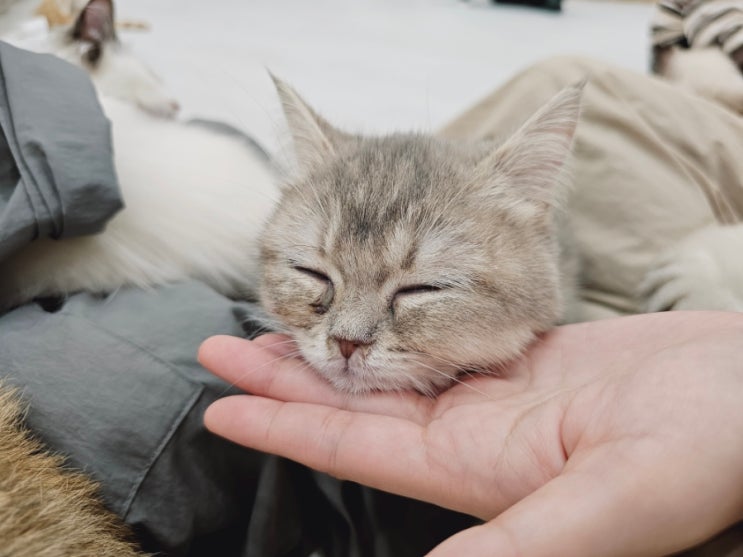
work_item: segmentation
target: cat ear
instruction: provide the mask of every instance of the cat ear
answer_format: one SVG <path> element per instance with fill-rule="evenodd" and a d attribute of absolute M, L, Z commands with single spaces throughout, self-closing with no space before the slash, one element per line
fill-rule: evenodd
<path fill-rule="evenodd" d="M 293 139 L 296 155 L 301 167 L 310 168 L 321 163 L 334 155 L 339 144 L 348 139 L 348 135 L 334 128 L 314 111 L 296 92 L 293 88 L 269 72 L 280 98 L 285 116 Z"/>
<path fill-rule="evenodd" d="M 81 12 L 72 28 L 72 39 L 89 43 L 90 47 L 85 54 L 87 61 L 92 64 L 96 63 L 100 58 L 104 43 L 116 39 L 113 0 L 90 0 Z"/>
<path fill-rule="evenodd" d="M 515 193 L 515 199 L 528 201 L 534 207 L 543 213 L 558 202 L 559 195 L 556 190 L 561 172 L 570 157 L 574 133 L 579 119 L 582 93 L 585 86 L 586 79 L 562 90 L 536 113 L 514 134 L 492 154 L 479 164 L 479 168 L 485 175 L 495 179 L 499 182 L 506 181 L 508 191 Z"/>

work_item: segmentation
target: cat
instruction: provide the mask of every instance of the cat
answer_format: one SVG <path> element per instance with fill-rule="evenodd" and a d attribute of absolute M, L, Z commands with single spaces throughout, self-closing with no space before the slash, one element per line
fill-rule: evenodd
<path fill-rule="evenodd" d="M 294 138 L 302 176 L 281 187 L 265 162 L 232 138 L 150 116 L 125 103 L 102 97 L 104 109 L 113 122 L 114 157 L 127 207 L 112 219 L 101 234 L 78 238 L 37 240 L 7 261 L 0 279 L 0 304 L 7 308 L 39 297 L 62 295 L 78 291 L 111 292 L 123 286 L 147 287 L 191 278 L 201 280 L 229 297 L 259 300 L 274 327 L 292 334 L 305 358 L 340 390 L 351 392 L 413 388 L 430 393 L 449 384 L 460 371 L 489 369 L 516 356 L 538 333 L 571 318 L 577 267 L 566 240 L 565 227 L 556 228 L 556 207 L 564 193 L 562 179 L 578 118 L 582 86 L 570 87 L 558 95 L 502 145 L 453 143 L 419 134 L 400 134 L 379 138 L 364 138 L 339 132 L 314 113 L 287 84 L 275 81 Z"/>
<path fill-rule="evenodd" d="M 145 557 L 127 540 L 132 535 L 121 521 L 103 506 L 98 497 L 96 484 L 82 474 L 65 468 L 62 457 L 46 453 L 44 448 L 23 425 L 23 408 L 16 391 L 0 384 L 0 554 L 7 557 L 34 557 L 40 555 L 50 555 L 84 557 Z"/>
<path fill-rule="evenodd" d="M 104 111 L 111 121 L 115 164 L 125 207 L 108 222 L 104 231 L 94 235 L 59 239 L 39 238 L 3 262 L 0 277 L 0 308 L 9 308 L 39 297 L 58 296 L 80 291 L 111 293 L 124 286 L 149 287 L 192 278 L 202 281 L 226 296 L 252 299 L 257 278 L 257 239 L 263 223 L 278 197 L 276 177 L 272 168 L 263 158 L 240 139 L 207 128 L 154 117 L 127 103 L 101 96 Z"/>
<path fill-rule="evenodd" d="M 126 208 L 108 222 L 105 231 L 97 235 L 56 240 L 41 237 L 2 263 L 0 278 L 0 309 L 7 309 L 40 297 L 62 296 L 79 291 L 109 293 L 125 286 L 149 287 L 191 278 L 205 282 L 226 296 L 253 299 L 257 274 L 257 236 L 277 196 L 275 170 L 263 153 L 240 134 L 210 122 L 188 125 L 162 116 L 172 117 L 177 106 L 156 77 L 141 61 L 126 52 L 115 40 L 113 5 L 109 0 L 90 0 L 70 29 L 47 32 L 35 50 L 47 51 L 84 67 L 91 73 L 103 110 L 111 122 L 115 165 Z"/>
<path fill-rule="evenodd" d="M 17 47 L 41 53 L 49 53 L 84 69 L 88 72 L 96 88 L 101 95 L 132 103 L 156 116 L 173 119 L 179 111 L 179 104 L 158 76 L 120 41 L 117 35 L 113 0 L 89 0 L 71 25 L 49 28 L 44 20 L 39 18 L 8 35 L 3 39 Z"/>
<path fill-rule="evenodd" d="M 339 391 L 358 394 L 370 391 L 413 389 L 430 395 L 449 385 L 461 371 L 490 369 L 519 355 L 537 334 L 571 318 L 577 278 L 577 260 L 570 247 L 564 222 L 558 228 L 559 199 L 565 195 L 563 178 L 579 116 L 582 84 L 561 91 L 501 146 L 490 143 L 455 143 L 420 134 L 396 134 L 384 137 L 362 137 L 338 131 L 308 106 L 290 86 L 275 78 L 299 163 L 299 176 L 285 184 L 280 201 L 262 233 L 260 243 L 261 269 L 260 302 L 275 328 L 291 334 L 304 358 Z"/>
<path fill-rule="evenodd" d="M 731 57 L 716 46 L 699 48 L 683 48 L 678 46 L 654 47 L 652 66 L 653 71 L 667 80 L 701 96 L 718 103 L 737 113 L 743 113 L 743 75 Z"/>

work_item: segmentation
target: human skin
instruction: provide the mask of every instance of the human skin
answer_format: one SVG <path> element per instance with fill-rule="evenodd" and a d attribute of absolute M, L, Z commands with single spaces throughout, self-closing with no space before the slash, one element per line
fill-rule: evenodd
<path fill-rule="evenodd" d="M 413 393 L 378 393 L 357 398 L 337 393 L 296 356 L 294 345 L 284 337 L 269 334 L 254 341 L 225 337 L 211 337 L 200 348 L 200 360 L 207 368 L 253 394 L 220 399 L 209 408 L 204 419 L 209 430 L 248 447 L 288 457 L 329 474 L 481 517 L 485 523 L 451 537 L 431 552 L 430 557 L 493 556 L 663 556 L 694 545 L 743 518 L 743 313 L 669 312 L 558 327 L 541 338 L 517 361 L 495 374 L 469 377 L 433 399 Z"/>

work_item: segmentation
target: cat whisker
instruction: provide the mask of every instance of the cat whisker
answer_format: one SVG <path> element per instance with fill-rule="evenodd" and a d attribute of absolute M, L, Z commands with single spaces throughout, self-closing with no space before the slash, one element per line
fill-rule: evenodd
<path fill-rule="evenodd" d="M 252 339 L 264 333 L 290 333 L 289 329 L 280 322 L 266 313 L 258 304 L 251 304 L 252 310 L 240 323 L 250 335 Z M 251 325 L 250 331 L 244 326 Z"/>
<path fill-rule="evenodd" d="M 277 332 L 277 330 L 274 326 L 274 324 L 260 319 L 255 316 L 251 316 L 242 321 L 241 324 L 244 330 L 249 333 L 249 337 L 251 340 L 264 334 Z"/>
<path fill-rule="evenodd" d="M 453 361 L 443 357 L 432 354 L 416 351 L 409 351 L 406 353 L 417 355 L 424 357 L 433 358 L 438 360 L 452 368 L 456 368 L 460 374 L 464 374 L 470 377 L 475 377 L 476 370 L 472 368 L 464 368 L 459 364 Z"/>
<path fill-rule="evenodd" d="M 406 350 L 404 354 L 409 354 L 436 359 L 452 367 L 460 367 L 455 362 L 446 358 L 432 354 L 419 351 L 410 350 Z"/>
<path fill-rule="evenodd" d="M 417 360 L 416 359 L 416 364 L 417 364 L 436 373 L 448 378 L 449 379 L 454 382 L 464 386 L 473 391 L 485 397 L 490 400 L 494 401 L 495 399 L 490 396 L 489 394 L 482 390 L 475 387 L 469 383 L 462 380 L 455 376 L 452 376 L 432 366 L 426 364 Z"/>
<path fill-rule="evenodd" d="M 195 67 L 197 72 L 202 75 L 209 71 L 218 70 L 225 76 L 231 80 L 234 85 L 244 93 L 246 99 L 250 100 L 254 105 L 258 107 L 263 114 L 270 122 L 274 132 L 278 132 L 282 128 L 279 122 L 275 117 L 275 113 L 262 103 L 249 87 L 231 71 L 225 66 L 220 64 L 215 66 L 206 67 L 202 64 L 190 59 L 190 64 Z M 240 114 L 240 110 L 230 110 L 236 120 L 248 130 L 252 125 L 248 125 Z M 221 102 L 231 104 L 230 108 L 236 108 L 226 95 L 221 95 Z"/>
<path fill-rule="evenodd" d="M 477 375 L 486 373 L 488 370 L 485 368 L 480 369 L 476 366 L 464 367 L 460 364 L 446 358 L 433 354 L 417 351 L 407 351 L 407 353 L 436 359 L 444 363 L 453 368 L 456 368 L 460 374 L 463 374 L 469 377 L 476 377 Z"/>
<path fill-rule="evenodd" d="M 270 349 L 274 347 L 290 344 L 294 344 L 295 343 L 294 339 L 287 339 L 289 340 L 279 341 L 275 342 L 265 346 L 265 348 Z M 298 350 L 296 350 L 292 352 L 298 352 Z"/>
<path fill-rule="evenodd" d="M 119 286 L 107 294 L 104 301 L 104 305 L 109 305 L 121 290 L 123 286 Z"/>
<path fill-rule="evenodd" d="M 265 334 L 271 333 L 272 331 L 273 330 L 267 327 L 260 327 L 255 329 L 251 329 L 250 334 L 251 332 L 251 340 Z"/>
<path fill-rule="evenodd" d="M 301 355 L 299 349 L 277 357 L 264 363 L 261 365 L 248 371 L 232 382 L 230 382 L 226 388 L 220 393 L 219 397 L 225 396 L 228 392 L 245 378 L 254 373 L 261 370 L 266 367 L 283 360 L 287 360 Z"/>

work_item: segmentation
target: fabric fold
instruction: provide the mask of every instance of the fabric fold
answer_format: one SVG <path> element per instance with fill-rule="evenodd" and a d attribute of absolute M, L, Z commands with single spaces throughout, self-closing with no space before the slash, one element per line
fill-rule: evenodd
<path fill-rule="evenodd" d="M 57 238 L 86 235 L 101 231 L 107 222 L 123 205 L 113 162 L 110 123 L 104 115 L 89 77 L 80 69 L 51 55 L 31 53 L 0 42 L 0 182 L 0 261 L 36 238 L 45 237 Z"/>

